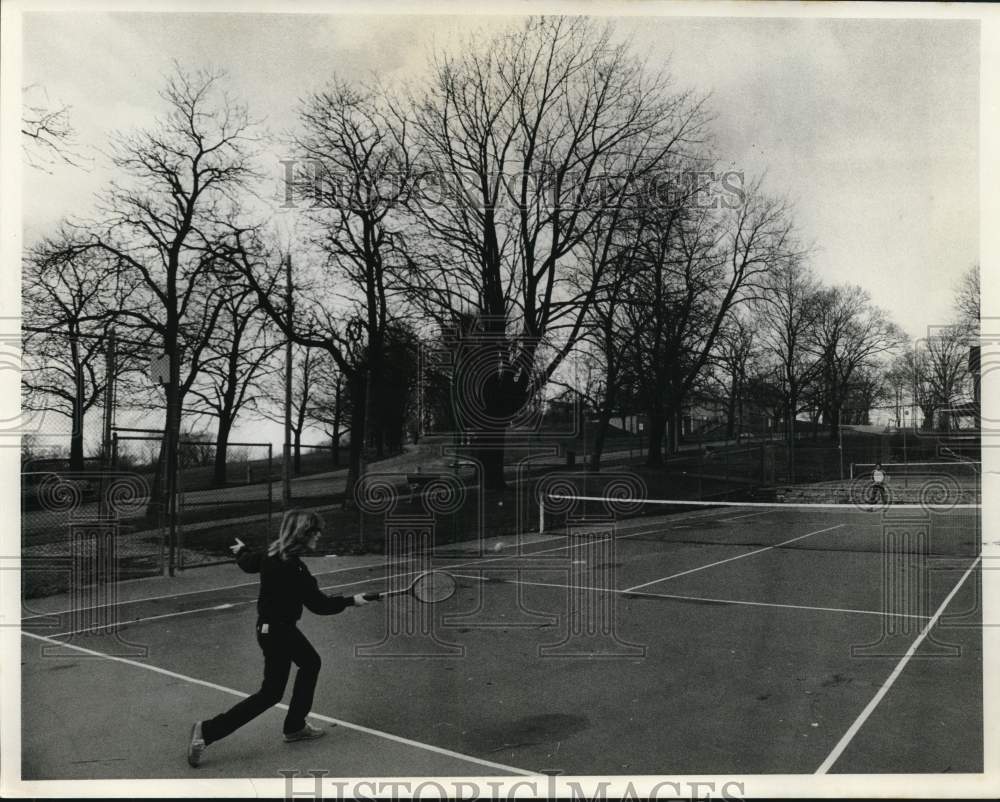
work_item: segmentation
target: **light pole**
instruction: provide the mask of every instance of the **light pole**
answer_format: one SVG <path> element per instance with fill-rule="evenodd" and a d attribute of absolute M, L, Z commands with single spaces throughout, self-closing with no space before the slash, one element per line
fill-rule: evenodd
<path fill-rule="evenodd" d="M 904 464 L 907 463 L 907 434 L 909 410 L 904 408 L 903 413 L 903 460 Z"/>
<path fill-rule="evenodd" d="M 838 447 L 840 468 L 840 479 L 844 480 L 844 469 L 843 446 L 843 429 L 842 416 L 840 410 L 837 410 Z"/>
<path fill-rule="evenodd" d="M 288 334 L 286 334 L 284 398 L 284 431 L 283 454 L 282 493 L 282 508 L 286 511 L 290 508 L 292 496 L 291 473 L 292 389 L 293 356 L 291 334 L 294 325 L 293 316 L 292 269 L 290 254 L 286 254 L 285 260 L 286 278 L 286 298 Z"/>

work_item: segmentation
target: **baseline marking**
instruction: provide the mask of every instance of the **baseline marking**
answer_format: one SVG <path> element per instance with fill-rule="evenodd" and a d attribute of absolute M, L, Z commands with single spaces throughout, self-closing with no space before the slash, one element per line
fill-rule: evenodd
<path fill-rule="evenodd" d="M 755 555 L 808 537 L 827 532 L 843 527 L 846 524 L 838 524 L 818 530 L 769 546 L 695 568 L 673 574 L 669 576 L 660 578 L 628 588 L 624 592 L 632 592 L 645 587 L 720 565 L 725 563 Z"/>
<path fill-rule="evenodd" d="M 371 728 L 351 722 L 311 712 L 309 716 L 323 721 L 413 747 L 484 766 L 526 776 L 533 776 L 537 773 L 482 759 Z M 227 687 L 152 665 L 70 644 L 54 641 L 48 637 L 26 632 L 21 633 L 26 636 L 120 663 L 148 670 L 166 676 L 209 688 L 240 698 L 247 698 L 249 694 Z M 288 706 L 282 703 L 275 706 L 286 711 Z"/>
<path fill-rule="evenodd" d="M 826 774 L 836 762 L 900 675 L 911 658 L 971 573 L 979 564 L 982 558 L 981 554 L 969 567 L 945 599 L 917 637 L 879 690 L 843 736 L 828 756 L 814 773 L 818 775 Z"/>

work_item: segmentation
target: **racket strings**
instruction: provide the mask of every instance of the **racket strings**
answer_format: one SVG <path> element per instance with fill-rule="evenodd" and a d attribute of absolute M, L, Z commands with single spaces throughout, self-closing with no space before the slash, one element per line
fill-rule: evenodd
<path fill-rule="evenodd" d="M 443 572 L 430 572 L 419 577 L 413 584 L 412 590 L 413 596 L 422 602 L 435 603 L 443 601 L 451 597 L 455 591 L 456 585 L 454 578 Z"/>

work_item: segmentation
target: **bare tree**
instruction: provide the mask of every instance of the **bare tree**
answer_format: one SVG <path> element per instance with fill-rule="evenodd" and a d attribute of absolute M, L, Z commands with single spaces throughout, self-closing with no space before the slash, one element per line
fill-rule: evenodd
<path fill-rule="evenodd" d="M 89 167 L 91 159 L 80 153 L 76 132 L 71 122 L 69 106 L 51 104 L 43 87 L 31 85 L 23 88 L 22 99 L 21 133 L 24 137 L 23 149 L 28 165 L 45 172 L 51 172 L 50 167 L 59 162 L 76 167 Z"/>
<path fill-rule="evenodd" d="M 466 387 L 461 428 L 475 432 L 488 487 L 503 486 L 502 463 L 506 429 L 557 369 L 581 334 L 598 285 L 575 287 L 570 280 L 583 258 L 578 247 L 595 226 L 619 215 L 627 197 L 652 170 L 661 169 L 703 137 L 705 120 L 700 104 L 689 93 L 673 92 L 665 76 L 649 73 L 624 45 L 615 44 L 610 29 L 598 30 L 585 18 L 533 18 L 486 41 L 474 40 L 457 52 L 437 55 L 428 89 L 415 99 L 414 127 L 423 173 L 441 197 L 419 194 L 410 206 L 425 238 L 409 280 L 416 299 L 444 327 L 456 328 L 472 314 L 479 324 L 462 346 L 457 367 L 458 383 Z"/>
<path fill-rule="evenodd" d="M 278 266 L 254 231 L 237 232 L 241 244 L 231 261 L 257 293 L 263 308 L 289 340 L 305 348 L 324 350 L 330 355 L 350 397 L 351 435 L 350 471 L 353 482 L 360 476 L 372 409 L 371 392 L 380 385 L 387 333 L 395 317 L 390 307 L 394 293 L 393 272 L 406 264 L 402 251 L 403 240 L 395 215 L 412 188 L 406 141 L 406 125 L 375 88 L 356 89 L 336 80 L 328 88 L 307 98 L 300 107 L 301 132 L 293 139 L 299 165 L 292 173 L 292 195 L 307 203 L 306 214 L 316 227 L 313 242 L 325 257 L 324 272 L 308 281 L 301 275 L 294 280 L 293 316 L 282 302 L 270 298 L 270 290 L 281 283 Z M 305 416 L 308 403 L 299 408 L 299 416 Z M 378 436 L 377 449 L 381 452 L 382 436 Z"/>
<path fill-rule="evenodd" d="M 921 427 L 928 430 L 936 428 L 947 429 L 951 424 L 951 416 L 944 412 L 958 401 L 961 396 L 971 393 L 968 363 L 968 338 L 966 326 L 960 324 L 933 328 L 908 351 L 904 355 L 898 366 L 915 403 L 920 409 L 923 416 Z"/>
<path fill-rule="evenodd" d="M 259 311 L 255 296 L 247 289 L 224 299 L 215 329 L 209 334 L 198 376 L 189 389 L 189 409 L 196 412 L 206 412 L 217 420 L 214 459 L 214 484 L 221 487 L 227 483 L 227 460 L 229 440 L 237 418 L 243 410 L 258 408 L 260 380 L 275 370 L 272 358 L 280 346 L 264 324 L 266 319 Z"/>
<path fill-rule="evenodd" d="M 75 253 L 63 239 L 48 239 L 31 248 L 24 262 L 22 292 L 25 365 L 22 374 L 23 404 L 29 409 L 54 411 L 71 419 L 70 466 L 73 471 L 84 468 L 84 426 L 86 413 L 102 401 L 108 379 L 106 358 L 117 311 L 126 306 L 136 285 L 117 271 L 114 262 L 97 253 Z M 112 368 L 116 378 L 135 368 L 134 349 L 130 343 L 122 343 Z"/>
<path fill-rule="evenodd" d="M 891 389 L 886 366 L 882 364 L 863 365 L 856 371 L 848 389 L 845 405 L 843 423 L 857 425 L 871 425 L 871 410 L 882 402 L 891 398 Z"/>
<path fill-rule="evenodd" d="M 729 317 L 720 330 L 713 362 L 723 370 L 723 396 L 726 400 L 726 439 L 737 437 L 743 433 L 744 415 L 744 406 L 747 399 L 747 390 L 752 367 L 760 351 L 758 331 L 748 318 L 736 311 Z"/>
<path fill-rule="evenodd" d="M 721 211 L 680 205 L 655 216 L 644 226 L 643 245 L 636 255 L 640 265 L 630 306 L 629 325 L 633 333 L 634 371 L 640 382 L 649 420 L 650 441 L 647 464 L 661 465 L 664 436 L 672 453 L 679 445 L 679 417 L 687 395 L 712 355 L 721 329 L 734 310 L 760 293 L 764 278 L 777 265 L 795 256 L 788 209 L 783 203 L 760 194 L 759 183 L 748 188 L 745 203 L 735 209 Z"/>
<path fill-rule="evenodd" d="M 858 286 L 840 286 L 821 291 L 819 298 L 821 312 L 817 326 L 810 336 L 807 348 L 821 363 L 824 411 L 827 419 L 831 440 L 839 439 L 841 417 L 857 371 L 867 366 L 873 366 L 879 357 L 901 346 L 906 339 L 901 331 L 882 310 L 872 304 L 867 292 Z"/>
<path fill-rule="evenodd" d="M 607 233 L 599 223 L 582 242 L 582 251 L 585 255 L 586 272 L 581 271 L 580 278 L 573 282 L 580 294 L 590 285 L 597 286 L 579 345 L 586 377 L 580 399 L 597 413 L 597 427 L 590 456 L 590 470 L 599 472 L 604 446 L 613 414 L 623 411 L 622 406 L 630 395 L 630 363 L 627 356 L 632 345 L 633 332 L 628 323 L 628 300 L 632 291 L 638 266 L 635 257 L 641 239 L 630 226 L 643 224 L 633 215 L 627 215 L 627 222 L 614 220 L 616 230 Z M 581 391 L 581 376 L 575 376 L 576 390 Z"/>
<path fill-rule="evenodd" d="M 968 329 L 971 334 L 978 335 L 979 330 L 981 297 L 980 290 L 980 269 L 978 264 L 969 267 L 961 277 L 955 291 L 955 309 L 960 323 Z"/>
<path fill-rule="evenodd" d="M 349 433 L 348 422 L 350 418 L 350 400 L 347 390 L 347 383 L 342 372 L 338 370 L 336 364 L 325 352 L 314 370 L 315 382 L 315 389 L 311 396 L 311 403 L 307 411 L 310 419 L 323 426 L 326 434 L 330 438 L 332 463 L 337 468 L 340 464 L 340 443 L 344 433 Z"/>
<path fill-rule="evenodd" d="M 769 359 L 774 363 L 783 400 L 783 417 L 786 421 L 786 437 L 788 442 L 789 476 L 794 479 L 794 456 L 795 422 L 798 413 L 803 410 L 804 393 L 820 375 L 822 363 L 806 346 L 813 334 L 821 316 L 820 285 L 802 259 L 793 259 L 776 265 L 765 281 L 765 290 L 755 304 L 755 321 L 761 344 Z"/>
<path fill-rule="evenodd" d="M 293 345 L 292 353 L 291 400 L 291 425 L 292 469 L 297 476 L 302 471 L 302 442 L 305 431 L 316 418 L 314 414 L 319 394 L 324 388 L 323 381 L 329 378 L 329 369 L 326 365 L 330 355 L 321 348 Z M 288 378 L 283 364 L 268 376 L 263 394 L 277 399 L 284 397 L 284 387 Z M 257 408 L 258 415 L 278 423 L 285 423 L 285 411 L 282 405 L 264 403 Z"/>
<path fill-rule="evenodd" d="M 963 275 L 956 290 L 955 304 L 958 315 L 959 324 L 967 335 L 969 348 L 969 360 L 968 367 L 971 375 L 973 403 L 978 407 L 981 398 L 980 359 L 981 300 L 980 283 L 980 269 L 978 264 L 971 266 Z"/>
<path fill-rule="evenodd" d="M 179 66 L 160 93 L 168 112 L 153 128 L 114 136 L 110 157 L 120 176 L 102 198 L 100 220 L 77 225 L 77 251 L 96 250 L 115 262 L 119 270 L 134 274 L 143 299 L 119 311 L 119 319 L 158 345 L 169 360 L 163 449 L 168 478 L 174 475 L 183 400 L 198 375 L 205 350 L 233 288 L 218 275 L 225 255 L 233 249 L 228 239 L 240 207 L 240 194 L 255 176 L 252 166 L 253 127 L 245 108 L 232 100 L 220 85 L 224 74 L 214 71 L 185 72 Z"/>
<path fill-rule="evenodd" d="M 262 309 L 278 328 L 285 340 L 306 349 L 315 349 L 327 354 L 344 380 L 351 416 L 351 431 L 348 488 L 344 503 L 350 503 L 353 486 L 364 473 L 363 452 L 367 435 L 367 422 L 371 417 L 363 407 L 367 406 L 365 399 L 370 398 L 369 341 L 367 318 L 362 305 L 332 298 L 323 285 L 329 281 L 328 275 L 308 280 L 305 270 L 293 275 L 290 283 L 286 279 L 286 256 L 270 247 L 257 227 L 233 228 L 234 246 L 226 257 L 235 276 L 254 291 Z M 291 306 L 285 287 L 288 282 L 292 285 Z"/>

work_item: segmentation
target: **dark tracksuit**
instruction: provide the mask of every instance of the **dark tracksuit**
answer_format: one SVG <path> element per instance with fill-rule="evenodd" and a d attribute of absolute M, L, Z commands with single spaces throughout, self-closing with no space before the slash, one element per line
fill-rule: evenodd
<path fill-rule="evenodd" d="M 315 614 L 326 615 L 336 614 L 353 604 L 353 597 L 328 596 L 319 589 L 317 581 L 297 556 L 284 560 L 280 557 L 243 549 L 237 554 L 237 563 L 246 573 L 260 573 L 260 588 L 258 602 L 257 640 L 265 659 L 263 683 L 258 691 L 223 713 L 202 723 L 202 734 L 206 744 L 218 741 L 281 701 L 293 662 L 298 666 L 291 699 L 283 728 L 285 734 L 301 730 L 305 725 L 305 718 L 310 709 L 321 664 L 320 657 L 296 625 L 305 607 Z"/>

